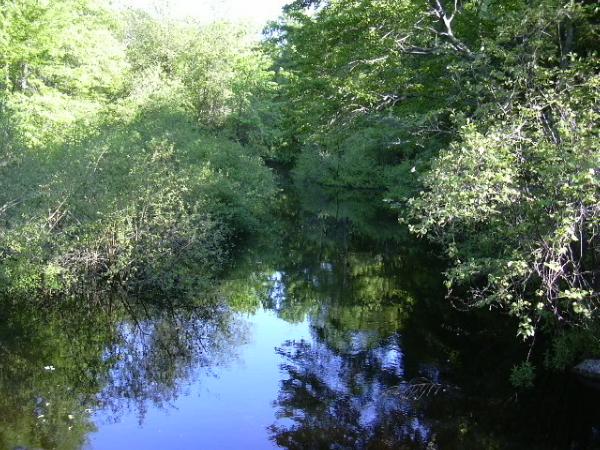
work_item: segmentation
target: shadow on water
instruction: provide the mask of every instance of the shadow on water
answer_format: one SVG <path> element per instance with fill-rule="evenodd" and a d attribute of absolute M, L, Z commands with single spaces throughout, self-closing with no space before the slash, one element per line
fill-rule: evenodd
<path fill-rule="evenodd" d="M 277 354 L 280 370 L 271 381 L 279 392 L 273 397 L 256 399 L 272 404 L 271 426 L 256 424 L 264 435 L 264 444 L 294 449 L 599 449 L 599 395 L 568 377 L 538 373 L 536 389 L 515 393 L 508 380 L 511 369 L 527 350 L 515 338 L 513 325 L 507 317 L 485 311 L 462 312 L 454 309 L 444 297 L 441 275 L 443 264 L 432 249 L 403 233 L 377 193 L 340 191 L 288 186 L 282 193 L 276 217 L 238 259 L 226 278 L 217 282 L 207 300 L 187 307 L 181 302 L 142 303 L 131 298 L 128 308 L 81 308 L 81 303 L 65 301 L 61 306 L 42 310 L 7 301 L 0 314 L 0 449 L 24 448 L 67 449 L 85 448 L 90 436 L 101 426 L 96 418 L 115 423 L 134 415 L 142 428 L 148 410 L 173 408 L 189 386 L 218 367 L 232 363 L 249 332 L 240 317 L 267 310 L 284 322 L 307 327 L 306 339 L 278 338 L 267 344 Z M 204 440 L 198 435 L 198 448 L 225 448 L 220 443 Z"/>

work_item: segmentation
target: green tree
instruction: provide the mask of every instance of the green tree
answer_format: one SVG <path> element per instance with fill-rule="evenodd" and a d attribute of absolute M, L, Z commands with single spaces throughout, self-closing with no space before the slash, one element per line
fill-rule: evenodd
<path fill-rule="evenodd" d="M 384 187 L 413 232 L 443 246 L 452 265 L 446 276 L 449 289 L 474 305 L 496 305 L 520 318 L 519 334 L 529 338 L 546 324 L 560 335 L 572 326 L 596 327 L 598 291 L 598 98 L 598 8 L 594 1 L 578 0 L 494 1 L 333 0 L 292 2 L 282 20 L 272 26 L 270 47 L 281 69 L 278 74 L 287 109 L 285 119 L 287 151 L 297 159 L 296 171 L 301 179 L 354 186 Z"/>

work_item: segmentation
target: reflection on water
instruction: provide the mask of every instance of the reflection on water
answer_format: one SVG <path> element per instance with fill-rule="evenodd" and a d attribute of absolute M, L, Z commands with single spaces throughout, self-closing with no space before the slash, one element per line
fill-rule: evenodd
<path fill-rule="evenodd" d="M 319 342 L 287 342 L 278 350 L 287 360 L 283 366 L 288 377 L 282 382 L 277 402 L 277 417 L 291 419 L 294 423 L 288 426 L 275 424 L 270 429 L 276 442 L 284 448 L 364 448 L 376 446 L 380 448 L 394 448 L 397 443 L 402 441 L 402 434 L 426 442 L 429 432 L 416 417 L 400 422 L 404 412 L 408 412 L 409 406 L 398 401 L 398 393 L 390 388 L 402 381 L 402 353 L 398 343 L 394 338 L 370 351 L 359 351 L 360 343 L 352 355 L 338 354 L 326 345 Z"/>
<path fill-rule="evenodd" d="M 244 329 L 231 320 L 229 311 L 215 307 L 173 311 L 145 309 L 139 316 L 123 316 L 96 309 L 84 311 L 74 305 L 65 305 L 59 308 L 43 311 L 21 306 L 4 309 L 0 330 L 2 366 L 0 373 L 0 448 L 12 449 L 21 446 L 49 449 L 78 449 L 84 447 L 88 434 L 97 428 L 91 415 L 99 410 L 107 421 L 115 422 L 127 415 L 142 423 L 148 410 L 166 407 L 176 401 L 184 386 L 200 372 L 218 365 L 225 356 L 231 358 L 244 336 Z"/>
<path fill-rule="evenodd" d="M 97 397 L 100 408 L 111 422 L 118 421 L 124 414 L 136 414 L 139 423 L 143 423 L 148 408 L 163 408 L 175 403 L 183 388 L 201 374 L 230 361 L 235 358 L 236 349 L 245 339 L 245 329 L 242 324 L 231 319 L 231 314 L 222 308 L 212 307 L 208 311 L 200 309 L 192 310 L 160 311 L 142 321 L 120 323 L 117 331 L 120 338 L 117 344 L 108 348 L 103 356 L 104 360 L 111 362 L 102 390 Z"/>
<path fill-rule="evenodd" d="M 58 449 L 242 449 L 431 449 L 595 448 L 600 428 L 597 393 L 585 390 L 567 377 L 559 379 L 539 374 L 539 390 L 516 394 L 507 384 L 509 370 L 525 351 L 514 338 L 512 326 L 492 314 L 462 313 L 451 308 L 443 298 L 439 264 L 425 247 L 404 236 L 375 193 L 326 192 L 311 187 L 282 195 L 277 220 L 265 225 L 264 236 L 242 254 L 228 275 L 194 305 L 129 299 L 112 308 L 82 308 L 80 301 L 40 310 L 18 302 L 1 310 L 0 322 L 0 449 L 29 448 Z"/>
<path fill-rule="evenodd" d="M 188 385 L 178 391 L 180 396 L 159 408 L 155 406 L 148 408 L 141 426 L 134 414 L 123 415 L 114 423 L 106 410 L 99 410 L 94 417 L 99 431 L 90 435 L 89 449 L 107 449 L 122 448 L 159 449 L 172 448 L 177 449 L 204 448 L 211 449 L 276 448 L 268 439 L 266 428 L 273 420 L 272 400 L 277 395 L 280 359 L 273 350 L 272 341 L 286 337 L 299 340 L 308 338 L 306 324 L 290 324 L 280 320 L 271 311 L 258 310 L 254 316 L 243 316 L 232 319 L 245 330 L 244 341 L 239 343 L 235 351 L 237 356 L 234 360 L 230 352 L 220 352 L 221 362 L 211 365 L 209 372 L 203 371 L 190 377 Z"/>

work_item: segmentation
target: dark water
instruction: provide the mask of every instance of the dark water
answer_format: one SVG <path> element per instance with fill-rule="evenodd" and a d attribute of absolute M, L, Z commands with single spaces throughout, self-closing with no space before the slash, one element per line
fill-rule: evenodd
<path fill-rule="evenodd" d="M 242 254 L 225 279 L 216 282 L 212 292 L 200 293 L 194 306 L 171 299 L 156 301 L 129 299 L 127 308 L 82 308 L 77 302 L 40 310 L 17 304 L 4 308 L 0 318 L 0 449 L 30 448 L 61 449 L 461 449 L 597 449 L 600 432 L 599 395 L 569 377 L 538 373 L 536 390 L 515 393 L 508 383 L 509 372 L 528 350 L 515 339 L 515 328 L 508 318 L 490 312 L 460 312 L 445 300 L 440 273 L 443 267 L 431 250 L 405 236 L 375 193 L 322 191 L 305 187 L 283 193 L 276 217 L 264 226 L 261 237 Z"/>

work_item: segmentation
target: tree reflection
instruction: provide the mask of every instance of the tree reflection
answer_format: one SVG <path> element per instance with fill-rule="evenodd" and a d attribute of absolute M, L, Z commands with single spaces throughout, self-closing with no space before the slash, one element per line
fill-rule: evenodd
<path fill-rule="evenodd" d="M 398 385 L 402 379 L 402 354 L 397 339 L 391 339 L 375 351 L 362 350 L 350 355 L 338 355 L 321 343 L 288 342 L 277 351 L 287 360 L 283 367 L 288 377 L 282 382 L 279 396 L 276 402 L 279 421 L 270 428 L 274 441 L 280 446 L 290 449 L 317 449 L 324 448 L 369 449 L 374 448 L 387 449 L 398 448 L 398 443 L 404 443 L 404 448 L 420 448 L 430 440 L 431 432 L 409 397 L 390 390 L 390 386 Z"/>
<path fill-rule="evenodd" d="M 158 310 L 148 319 L 140 323 L 124 322 L 119 325 L 119 341 L 105 352 L 105 360 L 113 361 L 107 374 L 105 386 L 98 397 L 103 409 L 113 411 L 112 419 L 117 420 L 122 413 L 135 410 L 141 423 L 148 406 L 159 407 L 171 404 L 177 397 L 185 386 L 198 377 L 200 371 L 210 371 L 211 367 L 231 362 L 235 357 L 235 348 L 244 341 L 244 327 L 234 319 L 229 309 L 221 306 L 209 310 L 201 309 Z"/>
<path fill-rule="evenodd" d="M 111 332 L 87 314 L 79 315 L 75 321 L 72 314 L 66 314 L 62 317 L 54 312 L 44 312 L 10 304 L 2 309 L 0 323 L 0 356 L 1 360 L 0 381 L 0 448 L 12 449 L 19 444 L 48 449 L 77 449 L 83 445 L 87 433 L 93 429 L 87 409 L 95 404 L 95 394 L 102 388 L 95 375 L 106 371 L 107 367 L 102 358 L 105 342 L 112 340 Z"/>
<path fill-rule="evenodd" d="M 488 314 L 458 312 L 443 297 L 440 265 L 427 249 L 412 241 L 407 245 L 400 230 L 378 205 L 382 204 L 377 195 L 369 192 L 354 193 L 349 199 L 344 193 L 299 189 L 296 204 L 288 202 L 293 210 L 283 212 L 291 225 L 283 234 L 287 239 L 277 242 L 273 266 L 278 268 L 278 275 L 263 303 L 277 311 L 281 318 L 292 321 L 308 320 L 312 333 L 312 341 L 287 342 L 277 350 L 285 362 L 282 366 L 283 378 L 275 405 L 279 419 L 269 428 L 273 442 L 286 449 L 419 449 L 590 448 L 598 414 L 589 392 L 583 398 L 578 387 L 561 380 L 543 383 L 537 391 L 519 395 L 518 400 L 508 382 L 510 370 L 527 349 L 516 341 L 507 320 Z"/>
<path fill-rule="evenodd" d="M 292 321 L 309 319 L 313 341 L 287 342 L 277 350 L 285 361 L 282 367 L 285 376 L 276 403 L 278 421 L 270 427 L 271 438 L 281 447 L 292 449 L 338 449 L 397 448 L 399 443 L 410 444 L 402 448 L 419 448 L 431 441 L 431 432 L 418 408 L 413 405 L 411 388 L 405 383 L 404 356 L 399 332 L 414 313 L 415 299 L 436 296 L 439 284 L 435 263 L 423 248 L 413 247 L 411 252 L 398 251 L 399 243 L 391 230 L 398 231 L 394 219 L 383 210 L 376 194 L 367 192 L 348 198 L 336 192 L 310 194 L 310 202 L 301 190 L 296 210 L 288 214 L 293 224 L 286 233 L 294 235 L 280 246 L 285 257 L 277 261 L 282 274 L 270 292 L 280 290 L 277 302 L 267 302 L 282 318 Z"/>
<path fill-rule="evenodd" d="M 134 411 L 142 421 L 148 406 L 168 406 L 199 373 L 235 356 L 234 348 L 244 339 L 244 329 L 238 325 L 226 307 L 213 305 L 173 309 L 162 307 L 153 308 L 137 306 L 140 310 L 118 308 L 111 311 L 99 308 L 82 309 L 79 305 L 65 305 L 45 311 L 16 302 L 11 308 L 2 308 L 0 331 L 0 448 L 12 449 L 21 446 L 36 448 L 68 450 L 83 448 L 89 432 L 94 430 L 92 414 L 100 409 L 111 420 L 119 420 L 122 414 Z"/>

